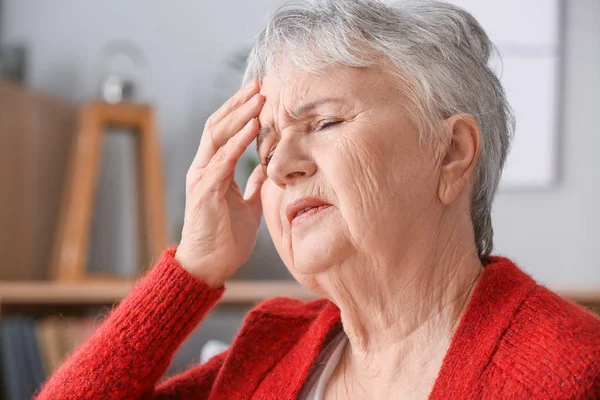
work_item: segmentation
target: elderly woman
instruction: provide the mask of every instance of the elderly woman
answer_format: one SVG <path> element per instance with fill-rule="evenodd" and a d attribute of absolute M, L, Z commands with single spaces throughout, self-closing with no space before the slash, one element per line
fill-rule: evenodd
<path fill-rule="evenodd" d="M 490 256 L 493 246 L 491 209 L 514 126 L 503 89 L 488 65 L 493 45 L 473 16 L 454 6 L 434 1 L 389 5 L 367 0 L 331 0 L 284 7 L 276 12 L 258 38 L 248 62 L 246 85 L 208 119 L 197 154 L 187 176 L 187 201 L 182 240 L 177 249 L 169 250 L 109 317 L 90 340 L 72 355 L 41 391 L 39 399 L 467 399 L 584 399 L 600 397 L 600 319 L 540 286 L 508 259 Z M 222 296 L 225 282 L 251 254 L 263 212 L 278 253 L 298 282 L 324 298 L 307 303 L 283 297 L 266 301 L 250 312 L 230 348 L 206 363 L 157 385 L 177 347 Z M 237 159 L 256 137 L 261 164 L 250 177 L 244 196 L 232 178 Z"/>

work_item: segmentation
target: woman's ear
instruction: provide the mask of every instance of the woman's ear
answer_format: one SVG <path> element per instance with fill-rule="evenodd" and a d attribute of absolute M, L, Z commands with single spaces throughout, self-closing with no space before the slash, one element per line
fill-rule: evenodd
<path fill-rule="evenodd" d="M 479 155 L 481 138 L 480 131 L 477 121 L 472 115 L 466 114 L 458 114 L 447 118 L 444 123 L 447 147 L 446 147 L 441 166 L 438 194 L 441 202 L 447 205 L 451 204 L 458 196 L 471 178 Z"/>

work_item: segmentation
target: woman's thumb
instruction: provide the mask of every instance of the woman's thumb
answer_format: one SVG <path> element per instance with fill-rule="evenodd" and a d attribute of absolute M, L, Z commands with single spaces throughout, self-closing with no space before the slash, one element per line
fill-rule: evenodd
<path fill-rule="evenodd" d="M 254 170 L 250 176 L 247 183 L 244 195 L 244 199 L 251 208 L 258 222 L 260 222 L 261 217 L 262 213 L 261 192 L 261 188 L 266 178 L 262 165 L 258 165 Z"/>

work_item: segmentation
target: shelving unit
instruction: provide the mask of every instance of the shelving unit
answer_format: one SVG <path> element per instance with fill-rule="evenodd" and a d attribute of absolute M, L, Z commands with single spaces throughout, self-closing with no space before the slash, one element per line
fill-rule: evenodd
<path fill-rule="evenodd" d="M 133 281 L 106 281 L 74 283 L 60 283 L 41 281 L 34 282 L 0 282 L 0 305 L 81 305 L 110 304 L 118 301 L 127 295 L 134 283 Z M 233 280 L 226 283 L 226 290 L 220 302 L 222 304 L 253 304 L 273 297 L 284 296 L 307 300 L 316 298 L 316 296 L 296 282 L 291 280 Z M 585 306 L 600 307 L 600 288 L 576 289 L 555 289 L 560 295 Z"/>
<path fill-rule="evenodd" d="M 130 291 L 134 283 L 133 281 L 84 282 L 80 283 L 60 283 L 40 281 L 36 282 L 0 282 L 0 305 L 31 305 L 110 304 L 120 300 Z M 294 281 L 279 281 L 273 280 L 259 281 L 249 280 L 239 281 L 233 280 L 226 283 L 226 290 L 220 302 L 224 304 L 253 304 L 277 296 L 285 296 L 307 300 L 317 297 Z"/>
<path fill-rule="evenodd" d="M 579 304 L 595 307 L 596 309 L 600 311 L 600 288 L 589 288 L 587 289 L 572 289 L 556 290 L 556 292 L 562 296 L 571 300 Z"/>

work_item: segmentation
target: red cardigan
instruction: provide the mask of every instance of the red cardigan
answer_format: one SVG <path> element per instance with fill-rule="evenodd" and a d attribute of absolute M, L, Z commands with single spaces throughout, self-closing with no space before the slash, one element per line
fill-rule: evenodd
<path fill-rule="evenodd" d="M 219 299 L 224 289 L 211 290 L 201 281 L 188 274 L 173 259 L 174 251 L 170 250 L 109 316 L 92 338 L 75 352 L 43 387 L 37 399 L 295 399 L 310 373 L 314 361 L 330 334 L 340 328 L 340 310 L 326 299 L 306 302 L 285 298 L 270 299 L 251 310 L 229 350 L 211 359 L 208 363 L 191 368 L 186 372 L 157 385 L 176 349 Z M 584 309 L 554 294 L 538 284 L 506 258 L 493 257 L 487 266 L 455 333 L 429 399 L 585 399 L 600 398 L 600 320 Z"/>

